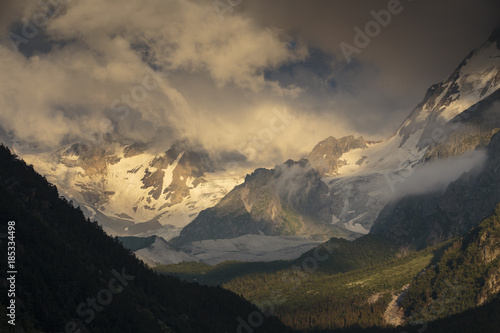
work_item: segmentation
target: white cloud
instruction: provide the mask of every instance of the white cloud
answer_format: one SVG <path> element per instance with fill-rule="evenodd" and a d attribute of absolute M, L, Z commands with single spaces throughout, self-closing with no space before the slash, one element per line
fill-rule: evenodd
<path fill-rule="evenodd" d="M 130 42 L 144 44 L 149 48 L 152 60 L 168 70 L 184 70 L 196 72 L 207 72 L 220 85 L 231 83 L 258 91 L 264 88 L 276 88 L 274 83 L 265 81 L 262 74 L 263 69 L 276 67 L 288 61 L 304 57 L 307 53 L 305 49 L 289 51 L 287 38 L 277 30 L 255 25 L 252 20 L 243 16 L 229 16 L 223 22 L 217 17 L 211 2 L 203 1 L 194 2 L 169 0 L 124 1 L 108 1 L 86 0 L 71 4 L 67 13 L 50 24 L 48 30 L 51 35 L 61 39 L 70 39 L 76 37 L 84 40 L 90 49 L 103 52 L 108 61 L 121 55 L 116 54 L 115 44 L 111 42 L 115 36 L 120 36 Z"/>
<path fill-rule="evenodd" d="M 396 186 L 393 194 L 393 198 L 400 198 L 411 195 L 416 195 L 438 191 L 444 191 L 449 184 L 457 179 L 466 172 L 471 172 L 480 170 L 486 161 L 487 155 L 485 151 L 477 150 L 479 151 L 471 151 L 464 154 L 462 156 L 425 163 L 419 166 L 401 182 Z"/>

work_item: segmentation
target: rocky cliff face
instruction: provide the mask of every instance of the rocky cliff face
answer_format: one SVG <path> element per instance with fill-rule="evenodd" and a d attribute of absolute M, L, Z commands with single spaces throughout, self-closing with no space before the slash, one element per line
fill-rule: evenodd
<path fill-rule="evenodd" d="M 460 120 L 460 114 L 491 95 L 500 88 L 500 37 L 495 31 L 486 42 L 468 55 L 447 80 L 432 86 L 428 91 L 422 103 L 418 105 L 398 131 L 398 135 L 403 136 L 403 144 L 414 132 L 421 131 L 421 137 L 417 146 L 422 149 L 439 139 L 443 134 L 443 126 L 450 122 Z"/>
<path fill-rule="evenodd" d="M 330 137 L 318 143 L 307 157 L 312 167 L 318 171 L 323 176 L 333 176 L 338 174 L 339 167 L 347 164 L 347 161 L 341 159 L 342 155 L 354 149 L 363 149 L 367 147 L 367 143 L 365 139 L 361 137 L 355 139 L 354 136 L 349 136 L 339 139 Z M 360 159 L 357 163 L 362 163 L 364 159 Z"/>
<path fill-rule="evenodd" d="M 451 157 L 460 155 L 473 149 L 486 147 L 492 136 L 497 132 L 500 127 L 500 90 L 497 90 L 489 96 L 471 107 L 453 119 L 438 130 L 435 130 L 434 139 L 426 150 L 425 159 L 426 161 Z"/>
<path fill-rule="evenodd" d="M 295 162 L 291 160 L 273 169 L 258 169 L 246 177 L 244 183 L 236 187 L 214 207 L 201 212 L 195 220 L 183 229 L 180 236 L 172 241 L 176 244 L 183 244 L 204 239 L 233 238 L 247 234 L 260 234 L 272 236 L 293 235 L 315 235 L 323 240 L 333 235 L 348 237 L 353 237 L 353 233 L 332 224 L 331 204 L 328 187 L 322 182 L 320 174 L 310 166 L 307 160 Z"/>

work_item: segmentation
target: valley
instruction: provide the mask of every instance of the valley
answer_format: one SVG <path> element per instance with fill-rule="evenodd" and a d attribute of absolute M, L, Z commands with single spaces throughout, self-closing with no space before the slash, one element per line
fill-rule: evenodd
<path fill-rule="evenodd" d="M 500 4 L 489 0 L 426 3 L 310 2 L 132 0 L 127 2 L 83 0 L 32 4 L 26 1 L 0 3 L 0 31 L 7 37 L 0 41 L 0 173 L 0 256 L 9 269 L 0 274 L 0 332 L 15 333 L 442 333 L 497 332 L 500 322 L 500 83 Z"/>

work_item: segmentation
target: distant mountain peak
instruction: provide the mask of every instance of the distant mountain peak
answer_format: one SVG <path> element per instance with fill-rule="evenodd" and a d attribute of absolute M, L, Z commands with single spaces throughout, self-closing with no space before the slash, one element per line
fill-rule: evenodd
<path fill-rule="evenodd" d="M 315 169 L 323 176 L 329 176 L 336 175 L 340 167 L 346 164 L 346 162 L 340 159 L 344 153 L 346 153 L 354 149 L 363 149 L 367 147 L 368 143 L 363 137 L 356 138 L 352 135 L 337 139 L 331 136 L 316 145 L 308 156 L 308 159 L 314 169 Z"/>
<path fill-rule="evenodd" d="M 471 111 L 475 104 L 491 95 L 500 88 L 500 48 L 499 29 L 496 29 L 485 43 L 469 53 L 467 57 L 460 63 L 452 74 L 445 80 L 430 87 L 423 100 L 412 112 L 395 134 L 402 137 L 401 146 L 412 137 L 419 140 L 418 144 L 419 150 L 427 147 L 431 141 L 435 140 L 435 133 L 447 123 L 467 110 Z M 496 41 L 496 45 L 492 45 Z"/>

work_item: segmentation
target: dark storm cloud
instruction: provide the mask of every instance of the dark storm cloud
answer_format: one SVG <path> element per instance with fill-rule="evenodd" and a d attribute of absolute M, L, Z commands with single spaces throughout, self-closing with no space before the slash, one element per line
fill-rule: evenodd
<path fill-rule="evenodd" d="M 400 0 L 400 14 L 392 15 L 390 23 L 358 54 L 353 54 L 355 66 L 350 70 L 339 44 L 344 42 L 354 46 L 355 26 L 364 30 L 366 24 L 374 19 L 371 13 L 388 9 L 388 0 L 364 1 L 342 1 L 320 0 L 312 1 L 290 0 L 280 0 L 272 1 L 256 0 L 247 2 L 244 12 L 248 15 L 256 18 L 263 25 L 275 26 L 295 36 L 297 41 L 331 54 L 331 60 L 338 63 L 332 66 L 331 75 L 338 85 L 340 90 L 352 94 L 360 103 L 347 102 L 344 107 L 335 111 L 352 118 L 355 129 L 368 134 L 386 134 L 395 129 L 421 99 L 429 86 L 446 78 L 470 51 L 483 43 L 495 27 L 500 24 L 500 1 L 492 0 L 450 0 L 442 1 L 420 0 Z M 373 121 L 356 121 L 364 116 L 369 117 Z M 339 91 L 332 90 L 328 92 L 334 94 Z M 341 98 L 350 99 L 345 94 Z"/>

